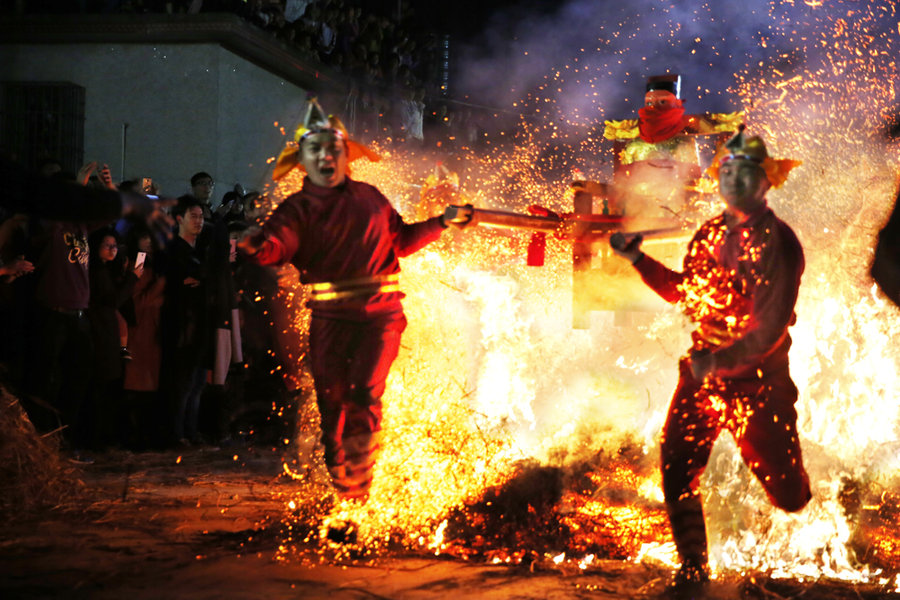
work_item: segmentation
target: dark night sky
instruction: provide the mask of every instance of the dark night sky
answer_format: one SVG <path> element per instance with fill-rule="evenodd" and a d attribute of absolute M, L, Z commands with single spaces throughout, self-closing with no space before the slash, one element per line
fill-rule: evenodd
<path fill-rule="evenodd" d="M 437 2 L 426 0 L 412 0 L 411 3 L 420 20 L 427 26 L 448 33 L 459 41 L 474 38 L 500 14 L 507 16 L 526 15 L 538 15 L 551 10 L 556 3 L 541 2 L 534 0 L 456 0 L 452 2 Z"/>
<path fill-rule="evenodd" d="M 445 3 L 432 0 L 400 0 L 409 3 L 423 28 L 451 34 L 451 95 L 484 105 L 517 111 L 533 91 L 553 81 L 552 92 L 558 92 L 561 110 L 568 114 L 595 115 L 599 109 L 612 118 L 635 111 L 641 102 L 647 76 L 673 72 L 682 75 L 682 95 L 690 109 L 725 113 L 737 109 L 734 87 L 743 78 L 754 79 L 774 75 L 786 81 L 795 76 L 835 78 L 834 86 L 846 87 L 839 79 L 852 75 L 850 67 L 836 69 L 833 63 L 856 65 L 855 39 L 870 39 L 867 49 L 886 59 L 897 54 L 893 43 L 899 30 L 896 22 L 894 0 L 817 0 L 777 3 L 766 0 L 745 0 L 741 2 L 667 2 L 660 0 L 630 0 L 626 3 L 607 0 L 453 0 Z M 383 14 L 395 10 L 397 0 L 378 0 Z"/>
<path fill-rule="evenodd" d="M 492 19 L 498 13 L 538 14 L 550 10 L 558 3 L 542 2 L 538 0 L 456 0 L 448 2 L 436 2 L 432 0 L 400 0 L 413 9 L 415 22 L 426 29 L 449 34 L 455 39 L 461 40 L 475 37 Z M 397 0 L 370 0 L 365 3 L 368 9 L 373 9 L 382 14 L 396 15 Z"/>

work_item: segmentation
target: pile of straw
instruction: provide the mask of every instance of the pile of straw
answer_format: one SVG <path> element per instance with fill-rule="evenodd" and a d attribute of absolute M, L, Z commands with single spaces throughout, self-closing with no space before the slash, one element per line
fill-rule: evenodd
<path fill-rule="evenodd" d="M 43 436 L 37 432 L 17 398 L 0 384 L 0 522 L 20 517 L 31 512 L 62 507 L 71 502 L 84 487 L 74 466 L 59 453 L 59 435 L 51 434 Z"/>

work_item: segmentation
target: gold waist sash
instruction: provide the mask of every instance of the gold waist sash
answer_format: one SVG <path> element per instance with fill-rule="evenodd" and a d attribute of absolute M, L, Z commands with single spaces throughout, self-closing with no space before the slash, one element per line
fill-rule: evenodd
<path fill-rule="evenodd" d="M 381 293 L 399 292 L 399 274 L 378 275 L 333 282 L 326 282 L 311 284 L 311 301 L 328 301 L 343 300 L 351 298 L 372 296 Z"/>

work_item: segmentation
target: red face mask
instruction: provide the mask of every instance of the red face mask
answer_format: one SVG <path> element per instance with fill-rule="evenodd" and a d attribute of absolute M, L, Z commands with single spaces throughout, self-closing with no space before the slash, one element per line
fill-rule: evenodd
<path fill-rule="evenodd" d="M 641 139 L 649 143 L 656 143 L 667 140 L 681 131 L 684 127 L 684 114 L 685 110 L 682 101 L 669 92 L 651 91 L 645 97 L 646 106 L 639 110 L 639 131 Z"/>

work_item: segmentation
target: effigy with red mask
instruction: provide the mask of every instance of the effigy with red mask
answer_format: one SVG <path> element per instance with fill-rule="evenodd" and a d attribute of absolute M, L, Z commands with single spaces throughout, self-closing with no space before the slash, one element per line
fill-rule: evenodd
<path fill-rule="evenodd" d="M 646 86 L 643 107 L 638 110 L 638 119 L 612 120 L 605 121 L 604 138 L 624 145 L 639 141 L 644 143 L 629 149 L 619 147 L 617 154 L 622 164 L 629 164 L 636 161 L 646 160 L 654 150 L 646 145 L 652 146 L 671 140 L 677 136 L 686 136 L 720 134 L 727 135 L 736 130 L 744 116 L 739 112 L 723 113 L 686 114 L 686 109 L 680 95 L 681 79 L 679 75 L 668 74 L 649 77 Z"/>
<path fill-rule="evenodd" d="M 682 132 L 687 125 L 683 101 L 670 90 L 654 88 L 648 90 L 645 96 L 645 106 L 638 110 L 639 117 L 638 124 L 640 138 L 649 143 L 657 143 L 668 139 Z"/>
<path fill-rule="evenodd" d="M 639 109 L 637 119 L 605 121 L 604 138 L 613 141 L 614 167 L 614 181 L 611 204 L 621 213 L 633 216 L 659 217 L 673 213 L 681 213 L 685 207 L 692 205 L 700 193 L 702 172 L 696 136 L 701 135 L 725 136 L 735 129 L 742 119 L 741 113 L 697 114 L 686 114 L 684 103 L 680 96 L 681 79 L 679 75 L 667 74 L 648 78 L 644 99 L 644 106 Z"/>

